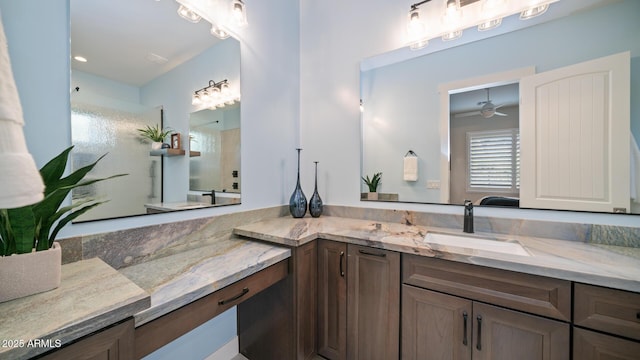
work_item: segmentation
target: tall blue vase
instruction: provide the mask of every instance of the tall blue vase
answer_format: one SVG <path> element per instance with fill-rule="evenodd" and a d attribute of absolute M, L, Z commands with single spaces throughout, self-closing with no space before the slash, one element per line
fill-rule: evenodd
<path fill-rule="evenodd" d="M 303 150 L 298 148 L 298 159 L 297 182 L 296 187 L 293 193 L 290 198 L 289 207 L 291 215 L 295 218 L 302 218 L 306 214 L 307 208 L 307 200 L 304 194 L 300 185 L 300 151 Z"/>
<path fill-rule="evenodd" d="M 317 169 L 318 161 L 315 161 L 315 181 L 314 192 L 309 202 L 309 211 L 312 217 L 317 218 L 322 214 L 323 210 L 323 204 L 318 192 L 317 185 Z"/>

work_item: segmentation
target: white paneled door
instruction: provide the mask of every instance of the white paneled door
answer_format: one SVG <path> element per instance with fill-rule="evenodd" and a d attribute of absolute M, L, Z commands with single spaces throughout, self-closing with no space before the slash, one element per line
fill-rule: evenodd
<path fill-rule="evenodd" d="M 520 81 L 521 100 L 520 115 L 521 145 L 521 176 L 520 207 L 608 212 L 630 212 L 629 138 L 630 122 L 630 52 L 625 52 L 526 77 Z"/>

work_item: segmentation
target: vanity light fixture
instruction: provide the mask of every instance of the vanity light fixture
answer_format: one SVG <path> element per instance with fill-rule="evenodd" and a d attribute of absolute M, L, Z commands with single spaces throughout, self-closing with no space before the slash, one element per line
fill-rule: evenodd
<path fill-rule="evenodd" d="M 188 21 L 193 23 L 197 23 L 201 20 L 201 16 L 199 15 L 194 11 L 188 7 L 182 4 L 181 4 L 178 9 L 177 11 L 180 16 L 184 19 Z"/>
<path fill-rule="evenodd" d="M 226 105 L 231 105 L 240 100 L 240 95 L 232 90 L 227 79 L 217 82 L 210 80 L 209 85 L 201 89 L 195 91 L 192 97 L 192 105 L 206 107 L 212 109 L 224 107 Z"/>
<path fill-rule="evenodd" d="M 521 12 L 520 17 L 521 20 L 527 20 L 543 14 L 548 10 L 549 4 L 544 4 L 540 5 L 534 6 L 533 7 L 526 9 L 525 10 Z"/>
<path fill-rule="evenodd" d="M 460 27 L 460 21 L 462 17 L 462 11 L 460 8 L 459 0 L 447 0 L 443 22 L 447 30 L 442 36 L 442 41 L 448 41 L 457 39 L 462 36 L 463 31 Z"/>
<path fill-rule="evenodd" d="M 247 25 L 246 6 L 242 0 L 176 0 L 180 5 L 178 11 L 179 15 L 189 21 L 195 23 L 202 19 L 204 19 L 211 24 L 211 34 L 221 39 L 227 39 L 230 35 L 230 30 L 243 27 Z"/>
<path fill-rule="evenodd" d="M 247 25 L 247 21 L 245 5 L 242 0 L 233 0 L 232 4 L 231 5 L 231 12 L 234 19 L 236 23 L 239 27 L 242 27 Z"/>
<path fill-rule="evenodd" d="M 516 14 L 520 14 L 520 19 L 527 20 L 545 13 L 550 4 L 561 0 L 477 0 L 473 1 L 449 0 L 440 0 L 419 10 L 420 6 L 431 1 L 427 0 L 411 5 L 407 21 L 408 45 L 412 51 L 426 46 L 429 40 L 439 37 L 444 41 L 454 40 L 461 37 L 464 30 L 473 27 L 477 27 L 478 31 L 485 31 L 496 28 L 501 25 L 503 18 Z"/>
<path fill-rule="evenodd" d="M 426 0 L 421 2 L 411 5 L 408 17 L 407 30 L 410 42 L 410 49 L 415 50 L 420 49 L 428 45 L 428 40 L 426 37 L 426 28 L 424 23 L 420 18 L 420 14 L 418 8 L 421 5 L 426 3 L 431 0 Z"/>

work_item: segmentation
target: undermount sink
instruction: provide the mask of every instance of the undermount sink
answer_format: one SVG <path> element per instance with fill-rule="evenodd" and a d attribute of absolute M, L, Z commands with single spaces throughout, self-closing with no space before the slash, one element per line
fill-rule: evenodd
<path fill-rule="evenodd" d="M 423 241 L 428 244 L 436 244 L 460 248 L 472 249 L 493 252 L 515 255 L 526 256 L 531 256 L 524 248 L 522 245 L 516 242 L 512 242 L 471 236 L 467 236 L 432 232 L 428 232 Z"/>

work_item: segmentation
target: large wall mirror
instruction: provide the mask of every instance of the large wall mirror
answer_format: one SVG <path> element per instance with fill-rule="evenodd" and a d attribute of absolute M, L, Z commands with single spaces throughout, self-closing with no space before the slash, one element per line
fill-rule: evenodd
<path fill-rule="evenodd" d="M 362 153 L 361 176 L 383 173 L 376 195 L 378 201 L 460 204 L 467 198 L 479 205 L 584 211 L 640 213 L 640 167 L 636 166 L 640 160 L 636 144 L 640 138 L 640 45 L 636 34 L 640 33 L 640 4 L 634 1 L 609 2 L 560 18 L 515 31 L 401 61 L 366 67 L 361 73 L 362 123 Z M 583 107 L 572 122 L 553 120 L 541 125 L 540 110 L 559 113 L 558 118 L 570 118 L 558 109 L 571 108 L 572 99 L 561 98 L 567 91 L 559 84 L 552 97 L 536 79 L 549 74 L 562 77 L 562 71 L 616 57 L 627 57 L 625 77 L 616 77 L 623 72 L 605 72 L 599 80 L 582 78 L 581 93 L 598 92 L 592 89 L 603 89 L 615 102 L 598 109 L 595 101 L 582 101 Z M 614 198 L 619 195 L 597 193 L 597 189 L 625 188 L 622 201 L 599 208 L 592 205 L 604 198 Z M 624 125 L 615 130 L 606 123 L 579 124 L 591 119 L 595 113 L 611 115 L 609 122 Z M 545 146 L 553 151 L 545 156 L 558 159 L 555 168 L 540 164 Z M 368 200 L 368 187 L 362 182 L 361 199 Z M 573 198 L 573 203 L 561 205 L 555 198 Z M 539 140 L 543 125 L 548 136 L 543 142 Z M 547 194 L 551 201 L 538 202 L 541 193 Z M 602 141 L 620 146 L 613 150 L 602 145 Z M 628 89 L 626 95 L 616 95 L 619 87 Z M 581 186 L 588 195 L 574 194 Z M 614 24 L 618 26 L 597 27 L 592 24 Z"/>
<path fill-rule="evenodd" d="M 74 190 L 72 201 L 82 201 L 86 197 L 109 200 L 76 220 L 87 221 L 240 203 L 240 111 L 239 96 L 221 108 L 208 109 L 192 104 L 192 97 L 196 91 L 225 79 L 236 95 L 240 88 L 240 43 L 232 37 L 222 40 L 211 35 L 207 22 L 190 23 L 176 13 L 179 5 L 176 1 L 126 0 L 70 0 L 71 55 L 71 78 L 72 168 L 77 168 L 94 161 L 103 154 L 108 154 L 89 175 L 99 177 L 124 173 L 129 175 Z M 165 128 L 171 132 L 164 141 L 176 149 L 152 151 L 150 142 L 144 141 L 137 130 L 148 126 Z M 197 120 L 198 114 L 218 118 L 218 129 L 204 132 L 204 120 Z M 193 181 L 196 171 L 199 181 Z"/>

